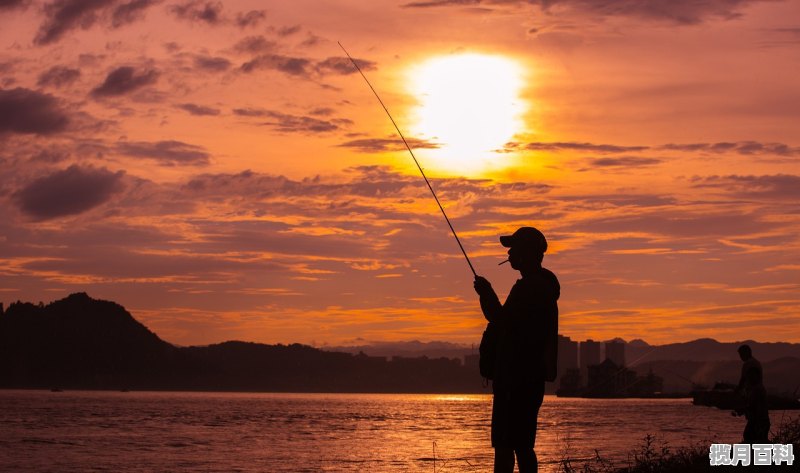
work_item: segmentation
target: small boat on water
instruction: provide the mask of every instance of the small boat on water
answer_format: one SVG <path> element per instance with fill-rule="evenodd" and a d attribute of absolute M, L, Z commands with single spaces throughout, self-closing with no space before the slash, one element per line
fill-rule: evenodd
<path fill-rule="evenodd" d="M 736 392 L 736 386 L 728 383 L 716 383 L 712 389 L 700 390 L 695 390 L 691 392 L 694 405 L 715 407 L 724 410 L 733 410 L 742 406 L 744 402 L 743 396 Z M 800 410 L 800 400 L 791 397 L 767 394 L 767 405 L 770 410 Z"/>

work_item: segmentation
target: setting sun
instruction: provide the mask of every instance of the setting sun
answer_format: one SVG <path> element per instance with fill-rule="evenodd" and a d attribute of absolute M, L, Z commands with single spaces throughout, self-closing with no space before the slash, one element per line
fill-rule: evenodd
<path fill-rule="evenodd" d="M 414 136 L 436 142 L 440 148 L 420 153 L 430 158 L 429 164 L 446 169 L 462 172 L 479 170 L 491 166 L 498 156 L 494 151 L 500 148 L 523 128 L 522 114 L 526 108 L 519 94 L 523 84 L 523 71 L 520 65 L 506 57 L 472 53 L 435 57 L 410 70 L 410 90 L 418 102 L 418 106 L 413 110 L 411 130 Z"/>

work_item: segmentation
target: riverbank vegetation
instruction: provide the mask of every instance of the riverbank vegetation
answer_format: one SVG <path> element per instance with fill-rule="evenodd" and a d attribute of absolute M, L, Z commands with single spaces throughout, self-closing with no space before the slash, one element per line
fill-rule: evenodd
<path fill-rule="evenodd" d="M 674 448 L 664 441 L 660 440 L 655 435 L 647 434 L 642 440 L 641 444 L 630 452 L 627 460 L 623 465 L 603 457 L 597 450 L 593 458 L 586 460 L 577 460 L 566 457 L 560 461 L 559 473 L 664 473 L 695 472 L 708 471 L 717 468 L 709 466 L 709 448 L 712 443 L 720 443 L 720 441 L 703 441 L 688 445 Z M 783 418 L 772 430 L 770 438 L 775 444 L 793 444 L 796 458 L 795 467 L 800 461 L 800 448 L 800 417 Z"/>

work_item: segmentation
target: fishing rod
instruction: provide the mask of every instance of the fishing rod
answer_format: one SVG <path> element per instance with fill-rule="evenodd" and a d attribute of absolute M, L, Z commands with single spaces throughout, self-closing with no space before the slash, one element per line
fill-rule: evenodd
<path fill-rule="evenodd" d="M 392 123 L 420 172 L 433 196 L 450 229 L 474 276 L 478 276 L 457 234 L 436 194 L 412 150 L 386 106 L 376 91 L 354 59 L 350 55 L 341 43 L 337 41 L 337 43 L 355 67 L 370 88 Z"/>

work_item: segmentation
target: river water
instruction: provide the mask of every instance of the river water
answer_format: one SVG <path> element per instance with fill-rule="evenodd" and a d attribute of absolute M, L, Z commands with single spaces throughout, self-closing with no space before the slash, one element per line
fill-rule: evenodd
<path fill-rule="evenodd" d="M 145 471 L 264 472 L 381 472 L 386 471 L 465 472 L 491 471 L 493 453 L 489 441 L 491 395 L 335 394 L 144 392 L 65 392 L 0 390 L 0 471 L 29 472 Z M 556 471 L 560 460 L 567 457 L 577 460 L 593 456 L 595 449 L 604 457 L 623 462 L 648 432 L 675 447 L 697 441 L 728 443 L 739 441 L 745 420 L 713 408 L 692 406 L 689 399 L 642 400 L 638 399 L 569 399 L 546 396 L 540 415 L 537 449 L 542 471 Z M 775 426 L 782 413 L 771 413 Z"/>

